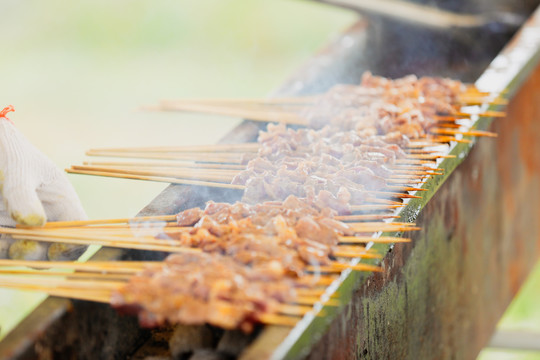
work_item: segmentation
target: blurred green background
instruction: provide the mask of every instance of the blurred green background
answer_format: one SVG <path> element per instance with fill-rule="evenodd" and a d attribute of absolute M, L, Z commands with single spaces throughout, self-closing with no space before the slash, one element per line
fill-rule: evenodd
<path fill-rule="evenodd" d="M 0 0 L 3 17 L 0 38 L 4 47 L 0 58 L 0 107 L 12 103 L 17 111 L 10 116 L 22 132 L 60 167 L 83 162 L 85 150 L 95 147 L 143 146 L 214 143 L 237 124 L 238 120 L 211 116 L 141 112 L 139 108 L 164 98 L 205 97 L 265 96 L 282 83 L 284 79 L 333 37 L 357 19 L 354 13 L 304 1 L 223 0 L 175 1 L 122 0 L 40 1 Z M 134 215 L 155 197 L 166 184 L 70 175 L 69 179 L 73 183 L 90 218 L 130 217 Z M 540 268 L 500 326 L 540 330 L 540 307 L 536 306 L 540 295 Z M 0 290 L 0 339 L 23 317 L 44 298 L 40 295 Z M 506 354 L 490 352 L 482 355 L 483 360 Z M 535 355 L 510 353 L 520 359 Z"/>
<path fill-rule="evenodd" d="M 3 49 L 0 59 L 0 107 L 12 103 L 17 111 L 9 116 L 20 130 L 61 168 L 83 162 L 85 150 L 94 147 L 143 146 L 215 143 L 240 121 L 228 118 L 182 114 L 141 112 L 139 108 L 165 98 L 235 96 L 265 96 L 331 38 L 352 23 L 356 17 L 352 13 L 300 1 L 234 1 L 204 0 L 196 1 L 88 0 L 69 2 L 57 0 L 37 1 L 1 1 L 2 25 L 0 36 Z M 166 185 L 159 183 L 69 175 L 90 218 L 132 217 L 154 198 Z M 44 296 L 8 291 L 0 291 L 0 337 L 4 336 L 23 316 L 42 300 Z"/>

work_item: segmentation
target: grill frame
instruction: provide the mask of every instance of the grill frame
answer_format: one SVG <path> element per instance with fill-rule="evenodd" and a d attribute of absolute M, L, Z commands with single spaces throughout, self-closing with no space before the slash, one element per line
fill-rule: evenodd
<path fill-rule="evenodd" d="M 242 359 L 276 358 L 297 358 L 309 356 L 313 358 L 344 357 L 377 357 L 407 355 L 413 357 L 413 350 L 422 351 L 428 348 L 400 347 L 400 341 L 412 339 L 403 336 L 406 322 L 399 322 L 403 327 L 382 325 L 370 327 L 370 334 L 363 330 L 362 324 L 372 317 L 363 315 L 363 299 L 374 301 L 394 282 L 404 284 L 405 272 L 419 259 L 420 245 L 427 246 L 426 235 L 441 223 L 445 199 L 458 194 L 459 184 L 471 169 L 488 159 L 489 151 L 504 152 L 505 148 L 493 144 L 499 140 L 481 139 L 474 145 L 458 144 L 450 152 L 459 156 L 455 159 L 445 159 L 441 164 L 446 174 L 430 180 L 425 186 L 428 190 L 423 200 L 413 200 L 400 213 L 405 220 L 418 221 L 424 230 L 412 235 L 413 244 L 379 245 L 379 251 L 391 251 L 384 261 L 385 273 L 370 275 L 349 272 L 344 273 L 338 289 L 344 308 L 325 308 L 326 317 L 308 317 L 292 331 L 276 327 L 266 327 L 258 338 L 243 352 Z M 138 329 L 135 318 L 120 316 L 106 305 L 49 297 L 0 343 L 0 358 L 15 358 L 20 359 L 56 357 L 98 358 L 124 358 L 150 337 L 150 331 Z M 375 60 L 365 55 L 371 44 L 370 35 L 378 30 L 361 19 L 304 66 L 276 92 L 283 95 L 309 94 L 323 91 L 337 82 L 356 83 L 363 71 L 373 67 Z M 174 213 L 186 208 L 203 205 L 206 200 L 235 201 L 234 193 L 213 189 L 202 192 L 187 186 L 171 185 L 137 215 L 143 216 L 157 214 Z M 519 91 L 521 86 L 540 75 L 531 76 L 540 62 L 540 47 L 537 43 L 535 50 L 517 60 L 510 68 L 519 70 L 495 82 L 508 89 L 513 97 L 508 118 L 493 124 L 490 118 L 477 122 L 478 128 L 502 129 L 511 130 L 508 124 L 517 119 L 523 123 L 523 113 L 514 113 L 512 104 L 523 102 L 527 94 Z M 530 256 L 526 262 L 515 264 L 511 286 L 497 298 L 497 307 L 483 314 L 482 335 L 462 354 L 469 358 L 488 340 L 495 323 L 534 263 Z M 165 254 L 103 248 L 91 260 L 161 259 Z M 540 8 L 501 54 L 509 58 L 532 46 L 523 33 L 540 25 Z M 245 121 L 224 138 L 221 143 L 254 141 L 263 124 Z M 442 59 L 434 69 L 424 68 L 417 73 L 428 74 L 446 63 L 453 77 L 466 79 L 471 76 L 471 69 L 460 72 Z M 540 246 L 537 242 L 524 239 L 521 245 L 528 254 L 537 254 Z M 492 67 L 484 72 L 482 81 L 486 81 L 505 72 Z M 474 69 L 480 69 L 492 59 L 495 52 L 476 64 Z M 432 316 L 430 328 L 436 328 L 438 319 Z M 444 227 L 436 233 L 448 235 L 448 227 Z M 446 347 L 439 354 L 443 356 L 453 349 Z M 445 308 L 443 313 L 449 316 L 454 309 Z M 489 49 L 492 53 L 498 47 L 490 43 Z M 383 344 L 383 336 L 387 337 L 388 344 Z M 456 47 L 460 47 L 460 40 L 456 38 Z M 401 71 L 408 72 L 408 68 L 404 65 Z M 498 39 L 502 46 L 507 40 Z M 459 223 L 449 224 L 459 228 Z M 66 338 L 67 333 L 75 334 Z"/>

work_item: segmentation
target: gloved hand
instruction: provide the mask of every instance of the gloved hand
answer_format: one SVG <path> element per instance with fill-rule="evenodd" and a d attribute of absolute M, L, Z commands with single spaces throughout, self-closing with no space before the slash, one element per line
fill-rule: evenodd
<path fill-rule="evenodd" d="M 33 226 L 42 226 L 48 221 L 86 220 L 87 217 L 73 188 L 64 173 L 57 168 L 54 163 L 29 142 L 6 116 L 7 112 L 14 111 L 13 106 L 9 106 L 0 111 L 0 188 L 1 192 L 0 211 L 0 225 L 12 227 L 18 224 Z M 41 260 L 64 260 L 75 259 L 83 253 L 86 247 L 55 243 L 54 244 L 25 240 L 14 240 L 3 237 L 0 241 L 0 258 L 7 257 L 14 259 Z"/>

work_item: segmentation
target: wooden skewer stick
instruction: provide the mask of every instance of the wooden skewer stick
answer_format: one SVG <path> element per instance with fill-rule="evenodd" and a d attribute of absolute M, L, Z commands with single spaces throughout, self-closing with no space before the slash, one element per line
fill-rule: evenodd
<path fill-rule="evenodd" d="M 0 259 L 0 266 L 9 267 L 30 267 L 36 269 L 64 269 L 76 271 L 81 271 L 100 276 L 105 273 L 115 277 L 119 274 L 124 274 L 131 277 L 145 268 L 160 267 L 164 263 L 156 261 L 93 261 L 84 263 L 78 262 L 52 261 L 11 260 L 4 259 Z M 297 279 L 298 286 L 327 286 L 333 282 L 336 278 L 332 276 L 311 276 L 307 275 Z M 71 276 L 75 273 L 66 273 L 66 276 Z M 35 271 L 38 275 L 46 272 Z"/>
<path fill-rule="evenodd" d="M 438 134 L 446 134 L 455 135 L 457 134 L 473 136 L 494 137 L 498 137 L 498 134 L 492 132 L 476 130 L 464 131 L 449 129 L 434 128 L 429 130 L 432 132 Z"/>
<path fill-rule="evenodd" d="M 87 166 L 71 166 L 72 171 L 84 171 L 103 172 L 119 174 L 145 176 L 168 177 L 179 179 L 202 181 L 212 181 L 229 183 L 233 180 L 234 176 L 225 174 L 225 175 L 201 172 L 196 170 L 188 171 L 178 171 L 174 170 L 170 171 L 158 170 L 135 170 L 114 168 L 110 168 Z"/>
<path fill-rule="evenodd" d="M 217 171 L 213 170 L 208 171 L 196 170 L 187 170 L 185 171 L 153 169 L 145 170 L 138 169 L 136 170 L 120 168 L 86 166 L 75 165 L 70 168 L 75 171 L 94 171 L 118 174 L 123 174 L 143 176 L 169 177 L 181 180 L 211 181 L 227 183 L 231 183 L 236 175 L 240 172 L 237 171 L 221 170 Z M 401 187 L 393 185 L 389 185 L 388 188 L 400 191 L 425 191 L 421 189 L 408 187 Z M 401 176 L 402 171 L 396 171 L 397 174 L 392 176 L 387 180 L 396 182 L 395 179 L 400 179 L 399 183 L 403 183 L 405 177 Z M 406 179 L 415 179 L 411 176 L 407 176 Z M 408 172 L 414 174 L 414 172 Z"/>
<path fill-rule="evenodd" d="M 408 159 L 415 159 L 432 160 L 442 158 L 455 158 L 455 155 L 450 155 L 430 154 L 412 154 L 407 156 Z"/>
<path fill-rule="evenodd" d="M 206 186 L 225 188 L 241 190 L 245 189 L 245 185 L 236 185 L 224 183 L 195 180 L 182 179 L 171 177 L 150 176 L 119 173 L 100 171 L 80 170 L 71 168 L 65 170 L 69 173 L 79 174 L 100 176 L 121 178 L 128 179 L 145 180 L 149 181 L 164 182 L 175 184 Z M 413 195 L 380 191 L 365 191 L 368 193 L 376 193 L 380 195 L 397 198 L 421 198 L 421 197 Z"/>
<path fill-rule="evenodd" d="M 100 291 L 95 292 L 91 291 L 68 289 L 57 287 L 59 288 L 52 288 L 45 286 L 41 286 L 37 284 L 29 285 L 16 282 L 11 282 L 3 280 L 0 280 L 0 287 L 9 288 L 22 291 L 36 291 L 45 293 L 52 296 L 64 297 L 79 300 L 83 300 L 104 303 L 109 303 L 110 299 L 110 293 L 104 293 Z"/>
<path fill-rule="evenodd" d="M 359 223 L 356 225 L 349 224 L 352 231 L 358 233 L 362 233 L 385 232 L 393 232 L 416 231 L 421 228 L 412 226 L 395 224 L 393 223 L 380 223 L 376 225 L 371 225 L 367 223 Z"/>
<path fill-rule="evenodd" d="M 66 169 L 67 173 L 90 175 L 121 178 L 127 179 L 144 180 L 152 181 L 186 185 L 205 186 L 217 187 L 224 188 L 242 190 L 246 187 L 242 185 L 236 185 L 223 183 L 202 181 L 194 180 L 189 180 L 179 179 L 168 177 L 146 176 L 123 174 L 119 174 L 107 172 L 92 171 L 88 171 L 71 169 Z"/>
<path fill-rule="evenodd" d="M 22 239 L 56 243 L 63 243 L 81 245 L 98 245 L 110 247 L 132 249 L 178 253 L 199 253 L 202 251 L 197 248 L 191 248 L 169 245 L 163 245 L 151 244 L 143 242 L 133 242 L 123 241 L 117 238 L 109 240 L 94 238 L 92 240 L 84 239 L 78 239 L 58 237 L 53 237 L 45 235 L 12 235 L 16 239 Z"/>
<path fill-rule="evenodd" d="M 302 316 L 313 310 L 312 306 L 299 305 L 278 304 L 276 307 L 277 312 L 284 315 L 298 316 Z"/>
<path fill-rule="evenodd" d="M 397 164 L 393 164 L 387 167 L 395 173 L 402 174 L 407 174 L 430 175 L 434 172 L 444 172 L 444 169 L 436 168 L 432 162 L 428 165 L 415 165 Z"/>
<path fill-rule="evenodd" d="M 396 159 L 396 164 L 401 164 L 416 165 L 427 164 L 431 164 L 434 162 L 427 160 L 409 159 Z"/>
<path fill-rule="evenodd" d="M 178 104 L 162 102 L 158 107 L 148 107 L 144 110 L 171 111 L 177 111 L 196 112 L 220 115 L 247 119 L 255 121 L 270 122 L 282 122 L 287 124 L 304 126 L 308 125 L 305 119 L 293 113 L 282 111 L 276 111 L 254 110 L 242 108 L 237 108 L 229 106 L 223 105 L 193 104 Z"/>
<path fill-rule="evenodd" d="M 403 243 L 412 241 L 408 238 L 395 237 L 385 236 L 376 237 L 376 238 L 368 236 L 339 236 L 340 243 L 353 244 L 364 244 L 372 242 L 377 243 Z"/>
<path fill-rule="evenodd" d="M 312 306 L 317 303 L 321 303 L 323 302 L 319 297 L 311 296 L 296 296 L 296 298 L 292 299 L 292 302 L 297 304 L 306 305 L 310 305 Z M 326 305 L 333 306 L 339 306 L 339 302 L 338 301 L 334 299 L 330 299 L 325 302 Z"/>
<path fill-rule="evenodd" d="M 88 279 L 98 281 L 110 281 L 115 280 L 121 283 L 125 283 L 133 275 L 123 274 L 113 274 L 90 272 L 70 272 L 50 271 L 46 271 L 24 270 L 0 269 L 0 274 L 11 275 L 35 275 L 57 277 L 64 277 L 70 279 Z"/>
<path fill-rule="evenodd" d="M 0 259 L 0 266 L 11 267 L 29 267 L 41 269 L 47 269 L 51 268 L 58 269 L 68 269 L 76 271 L 98 272 L 101 273 L 105 272 L 109 273 L 132 274 L 139 272 L 147 266 L 150 266 L 158 262 L 125 261 L 119 262 L 114 261 L 104 262 L 88 262 L 84 263 L 78 262 L 48 261 L 13 260 Z"/>
<path fill-rule="evenodd" d="M 485 111 L 487 112 L 479 113 L 473 113 L 457 112 L 456 114 L 448 115 L 438 115 L 434 116 L 435 119 L 439 121 L 450 121 L 455 120 L 461 118 L 470 118 L 471 116 L 488 117 L 498 118 L 502 118 L 506 116 L 506 112 L 494 111 Z"/>
<path fill-rule="evenodd" d="M 176 168 L 172 167 L 166 168 L 151 167 L 147 168 L 137 167 L 138 168 L 126 167 L 102 166 L 78 165 L 74 165 L 70 168 L 74 170 L 93 171 L 99 171 L 117 173 L 122 173 L 136 175 L 173 177 L 183 179 L 212 180 L 219 181 L 230 181 L 241 172 L 238 170 L 214 169 L 180 168 Z M 388 179 L 403 179 L 405 174 L 416 175 L 420 178 L 425 175 L 431 175 L 432 173 L 424 171 L 413 172 L 409 171 L 396 170 L 392 176 Z M 415 180 L 415 176 L 408 176 L 405 178 Z"/>
<path fill-rule="evenodd" d="M 271 102 L 260 100 L 250 99 L 246 101 L 231 99 L 194 99 L 192 100 L 178 100 L 174 101 L 168 100 L 161 101 L 161 110 L 169 110 L 190 111 L 217 114 L 221 115 L 238 116 L 236 111 L 261 111 L 265 113 L 272 114 L 272 120 L 265 120 L 276 122 L 275 114 L 279 112 L 281 106 L 283 114 L 291 113 L 288 108 L 300 105 L 309 108 L 304 105 L 311 105 L 310 102 L 283 102 L 277 101 Z M 504 105 L 507 101 L 503 99 L 490 99 L 486 97 L 480 97 L 469 94 L 461 94 L 460 99 L 459 97 L 457 102 L 469 104 L 487 103 Z M 458 115 L 466 116 L 471 114 L 457 112 Z M 485 116 L 489 116 L 489 111 L 478 115 Z M 248 118 L 250 116 L 240 116 Z"/>
<path fill-rule="evenodd" d="M 207 170 L 227 170 L 231 171 L 236 170 L 244 170 L 247 165 L 239 164 L 225 164 L 181 162 L 171 160 L 169 161 L 137 161 L 139 162 L 132 161 L 128 162 L 124 161 L 107 161 L 103 162 L 95 161 L 88 162 L 88 161 L 83 162 L 84 165 L 91 166 L 111 166 L 134 167 L 169 167 L 177 169 L 190 170 L 190 169 Z"/>
<path fill-rule="evenodd" d="M 167 103 L 178 104 L 190 103 L 205 104 L 236 104 L 247 105 L 251 104 L 258 105 L 310 105 L 321 99 L 324 94 L 319 94 L 317 95 L 305 96 L 266 98 L 194 98 L 174 99 L 162 100 Z M 482 92 L 476 89 L 466 89 L 468 90 L 458 95 L 458 101 L 471 100 L 482 100 L 484 101 L 481 103 L 494 101 L 505 106 L 508 102 L 508 100 L 489 92 Z"/>
<path fill-rule="evenodd" d="M 373 222 L 368 222 L 370 223 L 365 222 L 351 223 L 348 225 L 355 226 L 353 225 L 364 226 L 377 226 L 382 224 L 383 225 L 393 225 L 406 226 L 415 227 L 416 225 L 415 223 L 405 222 L 383 222 L 375 221 Z"/>
<path fill-rule="evenodd" d="M 342 271 L 347 269 L 351 269 L 357 271 L 377 272 L 381 272 L 382 270 L 380 267 L 372 265 L 366 264 L 356 264 L 356 265 L 344 263 L 336 262 L 332 262 L 330 266 L 310 266 L 312 265 L 306 267 L 306 271 L 317 273 L 338 273 Z"/>
<path fill-rule="evenodd" d="M 506 112 L 500 111 L 484 111 L 486 112 L 478 113 L 474 113 L 458 112 L 457 115 L 460 116 L 470 117 L 475 115 L 481 117 L 489 117 L 502 118 L 506 117 Z"/>
<path fill-rule="evenodd" d="M 404 170 L 392 170 L 399 173 L 396 173 L 393 174 L 390 179 L 397 180 L 402 180 L 406 181 L 407 180 L 411 181 L 420 180 L 425 180 L 433 176 L 444 175 L 444 170 L 438 171 L 422 171 L 414 170 L 410 171 Z M 423 174 L 417 174 L 421 172 Z M 438 170 L 440 169 L 435 169 Z"/>
<path fill-rule="evenodd" d="M 381 204 L 392 205 L 403 206 L 405 205 L 401 202 L 386 199 L 370 198 L 366 200 L 366 202 L 371 203 Z M 364 205 L 351 205 L 350 207 L 351 211 L 355 212 L 356 211 L 362 211 Z"/>
<path fill-rule="evenodd" d="M 448 128 L 459 129 L 465 126 L 463 126 L 463 125 L 451 122 L 439 122 L 437 125 L 438 128 Z"/>
<path fill-rule="evenodd" d="M 184 99 L 162 100 L 169 103 L 201 103 L 236 104 L 275 104 L 279 105 L 284 104 L 310 104 L 317 101 L 323 94 L 317 95 L 302 96 L 288 97 L 264 98 L 194 98 Z"/>
<path fill-rule="evenodd" d="M 262 323 L 269 325 L 289 327 L 295 327 L 299 319 L 292 318 L 287 316 L 272 314 L 268 314 L 262 313 L 257 315 L 257 319 Z"/>
<path fill-rule="evenodd" d="M 109 152 L 107 151 L 116 152 L 164 152 L 168 153 L 175 152 L 189 152 L 187 153 L 196 152 L 250 152 L 257 151 L 260 147 L 259 143 L 254 142 L 254 143 L 223 144 L 200 145 L 184 146 L 169 146 L 147 147 L 137 147 L 115 148 L 104 148 L 90 149 L 89 152 Z"/>
<path fill-rule="evenodd" d="M 401 203 L 398 205 L 355 205 L 351 206 L 351 210 L 354 211 L 378 211 L 391 210 L 403 207 L 405 205 Z M 354 210 L 352 209 L 354 206 Z"/>
<path fill-rule="evenodd" d="M 331 254 L 336 257 L 351 258 L 356 258 L 377 259 L 381 259 L 381 254 L 369 253 L 356 252 L 350 251 L 340 250 L 336 250 Z"/>
<path fill-rule="evenodd" d="M 146 159 L 169 160 L 183 161 L 192 163 L 196 162 L 209 163 L 222 163 L 241 164 L 242 160 L 242 153 L 207 153 L 203 152 L 197 153 L 161 153 L 143 152 L 139 153 L 131 152 L 97 151 L 87 151 L 85 155 L 92 156 L 105 156 L 109 157 L 132 158 Z"/>
<path fill-rule="evenodd" d="M 392 185 L 388 185 L 386 186 L 389 190 L 408 191 L 427 191 L 427 189 L 412 187 L 396 186 Z"/>
<path fill-rule="evenodd" d="M 319 275 L 304 275 L 297 280 L 298 285 L 299 284 L 303 284 L 309 286 L 317 286 L 315 285 L 324 286 L 328 286 L 332 284 L 337 278 L 336 276 L 330 275 L 323 275 L 317 274 Z"/>
<path fill-rule="evenodd" d="M 158 216 L 150 216 L 138 217 L 126 218 L 106 219 L 90 220 L 68 221 L 63 221 L 49 222 L 44 225 L 45 228 L 56 228 L 75 227 L 91 225 L 116 224 L 120 223 L 143 222 L 153 222 L 172 221 L 176 221 L 176 215 L 160 215 Z M 31 227 L 19 225 L 18 224 L 17 228 L 38 229 L 41 227 Z"/>
<path fill-rule="evenodd" d="M 24 279 L 18 279 L 0 278 L 0 286 L 20 290 L 24 290 L 44 292 L 49 295 L 103 303 L 110 303 L 112 292 L 120 287 L 116 286 L 107 290 L 101 288 L 101 283 L 97 289 L 86 284 L 79 285 L 75 283 L 55 282 L 48 280 L 45 285 L 31 281 L 27 281 Z M 270 313 L 258 315 L 259 319 L 264 322 L 269 319 L 271 323 L 277 319 L 280 325 L 284 324 L 289 325 L 294 323 L 284 321 L 284 319 L 295 319 L 288 316 L 302 316 L 314 309 L 310 306 L 281 304 L 277 304 L 276 309 L 281 315 Z"/>
<path fill-rule="evenodd" d="M 387 198 L 423 198 L 420 196 L 413 195 L 402 193 L 397 193 L 381 191 L 366 191 L 366 192 L 379 195 L 379 196 L 383 196 Z"/>
<path fill-rule="evenodd" d="M 509 102 L 508 99 L 500 98 L 491 98 L 483 96 L 465 95 L 463 96 L 458 97 L 458 101 L 467 105 L 480 105 L 484 104 L 497 105 L 508 105 Z"/>
<path fill-rule="evenodd" d="M 220 154 L 225 153 L 232 154 L 237 153 L 241 154 L 244 153 L 257 152 L 261 146 L 259 143 L 243 143 L 239 144 L 222 144 L 208 145 L 186 146 L 172 146 L 150 147 L 109 148 L 97 148 L 87 150 L 87 155 L 112 153 L 116 154 L 127 153 L 134 153 L 138 154 L 143 153 L 165 153 L 169 154 L 178 153 L 186 153 L 190 154 L 199 153 Z M 433 150 L 413 149 L 409 153 L 436 153 L 437 151 Z M 456 128 L 462 127 L 463 125 L 452 123 L 442 124 L 439 126 L 446 126 Z"/>
<path fill-rule="evenodd" d="M 407 146 L 407 148 L 423 148 L 431 146 L 439 146 L 451 142 L 466 143 L 470 143 L 471 141 L 467 139 L 458 139 L 454 137 L 448 136 L 437 136 L 439 137 L 419 139 L 415 141 L 411 141 Z"/>
<path fill-rule="evenodd" d="M 97 291 L 113 291 L 124 285 L 126 281 L 93 281 L 86 279 L 77 279 L 73 280 L 52 278 L 41 275 L 37 271 L 33 274 L 39 278 L 4 275 L 1 278 L 2 282 L 7 283 L 11 281 L 16 282 L 22 285 L 39 286 L 51 288 L 67 288 L 80 290 Z"/>
<path fill-rule="evenodd" d="M 120 242 L 124 244 L 131 244 L 138 245 L 143 244 L 150 247 L 154 245 L 158 247 L 177 247 L 184 248 L 181 242 L 173 239 L 157 238 L 154 236 L 159 235 L 177 234 L 181 232 L 189 232 L 192 228 L 182 228 L 178 227 L 173 230 L 156 228 L 144 229 L 108 229 L 86 228 L 74 228 L 52 229 L 40 231 L 36 230 L 20 233 L 16 235 L 11 235 L 15 238 L 42 237 L 46 237 L 54 239 L 63 239 L 74 240 L 93 244 L 97 242 L 102 242 L 106 245 L 109 242 Z M 161 249 L 156 249 L 159 251 L 166 251 Z M 178 251 L 183 252 L 183 250 Z"/>
<path fill-rule="evenodd" d="M 125 158 L 146 159 L 163 160 L 174 161 L 180 164 L 184 167 L 208 167 L 209 164 L 214 163 L 221 165 L 226 164 L 227 166 L 234 165 L 241 165 L 241 157 L 234 158 L 230 157 L 219 157 L 215 155 L 208 154 L 205 156 L 200 156 L 194 160 L 193 156 L 189 156 L 185 153 L 173 154 L 175 153 L 145 153 L 117 152 L 87 152 L 87 156 L 97 156 Z M 198 165 L 196 162 L 202 163 Z"/>
<path fill-rule="evenodd" d="M 430 176 L 426 176 L 420 179 L 412 180 L 393 179 L 387 179 L 386 181 L 387 185 L 391 186 L 390 184 L 394 185 L 405 186 L 418 186 L 418 184 L 423 182 Z"/>
<path fill-rule="evenodd" d="M 378 220 L 395 218 L 399 218 L 400 217 L 395 215 L 377 214 L 366 214 L 362 215 L 354 215 L 338 216 L 334 217 L 335 220 L 344 221 L 344 222 L 351 221 L 357 221 L 374 220 Z"/>
<path fill-rule="evenodd" d="M 84 164 L 86 165 L 73 165 L 72 169 L 93 170 L 103 169 L 105 171 L 113 170 L 128 171 L 150 171 L 156 173 L 162 172 L 163 173 L 186 174 L 196 174 L 218 176 L 216 175 L 233 177 L 235 176 L 245 169 L 223 169 L 199 168 L 191 168 L 179 166 L 169 166 L 165 167 L 153 166 L 123 166 L 101 165 L 102 166 Z"/>

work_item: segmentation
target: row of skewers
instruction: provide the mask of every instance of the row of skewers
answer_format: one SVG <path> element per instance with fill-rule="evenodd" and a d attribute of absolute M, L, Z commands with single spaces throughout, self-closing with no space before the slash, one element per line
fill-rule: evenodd
<path fill-rule="evenodd" d="M 496 136 L 492 133 L 469 129 L 477 116 L 503 116 L 501 112 L 485 112 L 478 106 L 474 115 L 463 113 L 463 106 L 491 103 L 504 106 L 505 100 L 448 79 L 410 77 L 389 80 L 366 73 L 360 86 L 339 86 L 320 96 L 265 100 L 195 100 L 161 103 L 159 110 L 199 111 L 246 117 L 258 121 L 280 122 L 259 134 L 258 143 L 169 148 L 165 147 L 91 150 L 89 155 L 139 159 L 88 163 L 67 170 L 75 173 L 228 188 L 238 190 L 243 201 L 233 204 L 207 203 L 205 209 L 188 209 L 174 216 L 61 223 L 51 223 L 44 228 L 2 229 L 2 233 L 30 240 L 82 245 L 90 244 L 175 253 L 162 262 L 56 263 L 1 261 L 4 266 L 61 267 L 77 271 L 65 277 L 65 273 L 6 269 L 1 270 L 0 286 L 38 290 L 54 295 L 111 303 L 115 307 L 138 314 L 141 324 L 150 326 L 168 323 L 200 324 L 209 323 L 225 328 L 240 328 L 248 332 L 257 323 L 293 325 L 308 311 L 320 312 L 323 305 L 337 305 L 325 288 L 343 271 L 381 271 L 371 263 L 382 256 L 370 247 L 374 242 L 407 242 L 405 238 L 380 235 L 416 230 L 415 224 L 391 222 L 408 199 L 418 197 L 426 178 L 442 174 L 436 164 L 450 155 L 442 154 L 449 142 L 469 142 L 464 136 Z M 19 279 L 22 274 L 49 280 Z"/>

